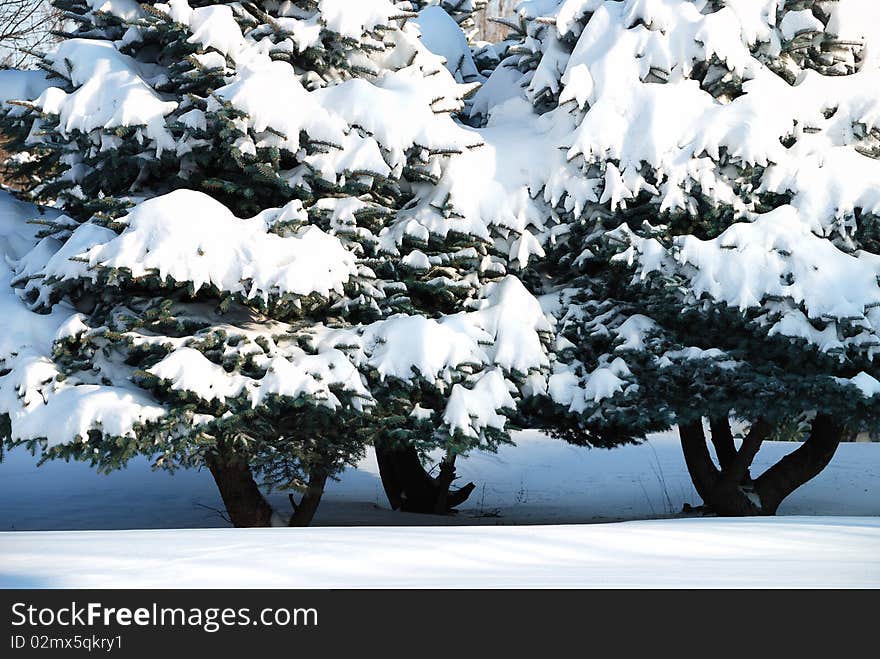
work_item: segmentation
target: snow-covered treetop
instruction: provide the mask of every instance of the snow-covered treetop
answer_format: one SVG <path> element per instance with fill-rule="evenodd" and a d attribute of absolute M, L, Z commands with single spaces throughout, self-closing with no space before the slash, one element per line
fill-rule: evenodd
<path fill-rule="evenodd" d="M 466 244 L 438 253 L 432 235 L 445 240 L 449 229 L 436 230 L 448 217 L 465 215 L 435 194 L 421 206 L 430 210 L 388 229 L 388 220 L 418 194 L 420 184 L 439 181 L 451 158 L 481 146 L 479 135 L 456 124 L 449 114 L 463 109 L 463 98 L 474 87 L 458 84 L 444 66 L 444 58 L 429 51 L 419 39 L 419 28 L 398 5 L 382 0 L 360 3 L 356 11 L 344 10 L 343 3 L 202 3 L 194 8 L 184 0 L 132 7 L 125 3 L 82 7 L 85 25 L 45 58 L 45 66 L 62 81 L 29 103 L 13 106 L 7 116 L 8 129 L 31 154 L 22 172 L 33 181 L 32 198 L 62 206 L 80 220 L 98 211 L 118 216 L 128 204 L 184 186 L 204 190 L 242 215 L 300 198 L 311 221 L 346 240 L 360 256 L 376 257 L 383 228 L 382 252 L 398 255 L 407 240 L 421 251 L 407 261 L 423 274 L 426 257 L 438 266 L 461 256 Z M 330 33 L 347 49 L 305 60 L 280 57 L 278 43 L 289 41 L 294 53 L 315 54 L 316 43 L 300 41 L 310 34 L 316 39 Z M 493 215 L 470 216 L 460 232 L 488 245 Z M 466 258 L 495 277 L 504 270 L 479 245 Z M 118 39 L 107 40 L 111 28 L 95 26 L 98 19 L 120 24 Z M 459 299 L 473 293 L 479 282 L 459 282 Z"/>
<path fill-rule="evenodd" d="M 536 104 L 552 103 L 571 108 L 573 124 L 568 153 L 596 183 L 596 201 L 604 194 L 615 207 L 627 207 L 645 190 L 655 197 L 661 211 L 696 213 L 693 189 L 713 205 L 729 206 L 739 215 L 759 207 L 765 195 L 788 195 L 815 231 L 853 231 L 851 219 L 856 208 L 873 213 L 880 202 L 875 186 L 877 163 L 863 156 L 874 154 L 880 103 L 875 93 L 880 65 L 870 43 L 879 41 L 876 3 L 847 0 L 809 3 L 676 1 L 672 0 L 607 2 L 574 0 L 562 3 L 526 2 L 520 10 L 526 12 L 557 5 L 553 24 L 546 18 L 535 19 L 543 57 L 529 79 L 529 93 Z M 826 185 L 815 186 L 814 179 L 834 175 Z M 740 169 L 740 176 L 730 176 L 728 164 Z"/>
<path fill-rule="evenodd" d="M 463 108 L 463 98 L 472 88 L 458 85 L 450 75 L 434 75 L 443 70 L 443 59 L 420 44 L 417 26 L 405 23 L 409 14 L 387 0 L 358 3 L 356 12 L 349 4 L 327 0 L 320 3 L 202 3 L 194 8 L 184 0 L 164 4 L 78 3 L 81 26 L 42 62 L 59 82 L 31 103 L 39 117 L 17 106 L 11 113 L 10 131 L 38 156 L 31 170 L 40 166 L 51 171 L 33 191 L 34 199 L 52 202 L 60 193 L 68 205 L 103 196 L 115 197 L 140 192 L 143 197 L 168 191 L 182 183 L 231 187 L 217 142 L 233 130 L 243 133 L 235 146 L 249 157 L 258 149 L 298 152 L 301 146 L 354 152 L 331 165 L 325 157 L 318 171 L 334 178 L 345 172 L 385 175 L 390 168 L 400 177 L 402 154 L 414 147 L 437 151 L 460 150 L 463 146 L 449 132 L 435 138 L 424 132 L 387 135 L 395 140 L 371 145 L 350 135 L 357 130 L 365 133 L 382 115 L 385 123 L 424 124 L 427 131 L 443 122 L 429 122 L 418 112 L 455 112 Z M 304 93 L 349 82 L 367 108 L 357 117 L 340 117 L 347 104 L 332 106 L 349 88 L 318 101 Z M 112 176 L 105 172 L 107 154 L 117 148 L 119 138 L 132 134 L 143 146 L 133 165 L 114 163 Z M 303 102 L 303 110 L 285 120 L 270 94 L 258 109 L 253 101 L 274 82 L 285 102 Z M 88 134 L 95 147 L 83 157 L 71 144 L 79 134 Z M 410 94 L 424 104 L 408 119 L 404 112 L 415 110 L 413 103 L 399 103 L 401 94 Z M 231 196 L 248 198 L 258 191 L 229 189 Z M 240 122 L 249 111 L 261 115 L 248 126 Z M 249 160 L 254 175 L 266 157 Z M 278 170 L 278 154 L 262 165 Z M 391 153 L 390 167 L 381 162 L 382 151 Z M 310 171 L 293 174 L 297 186 Z M 230 103 L 220 113 L 216 101 Z M 282 134 L 274 139 L 264 133 L 268 130 Z M 352 123 L 367 118 L 367 127 Z M 395 109 L 397 117 L 382 114 Z M 281 62 L 293 65 L 284 72 Z M 211 152 L 220 163 L 210 163 Z M 274 109 L 276 120 L 266 115 Z"/>
<path fill-rule="evenodd" d="M 551 255 L 564 279 L 572 265 L 582 274 L 573 290 L 548 302 L 563 320 L 561 351 L 569 361 L 550 384 L 554 397 L 597 428 L 624 425 L 626 414 L 661 426 L 700 404 L 748 416 L 763 408 L 770 415 L 821 408 L 821 401 L 851 399 L 853 419 L 865 419 L 875 383 L 880 335 L 877 222 L 880 215 L 880 7 L 861 0 L 783 2 L 776 0 L 532 0 L 520 4 L 519 13 L 529 24 L 527 35 L 496 74 L 524 86 L 551 144 L 565 150 L 567 165 L 544 176 L 543 197 L 565 216 L 571 233 Z M 796 379 L 783 371 L 791 360 L 804 370 Z"/>

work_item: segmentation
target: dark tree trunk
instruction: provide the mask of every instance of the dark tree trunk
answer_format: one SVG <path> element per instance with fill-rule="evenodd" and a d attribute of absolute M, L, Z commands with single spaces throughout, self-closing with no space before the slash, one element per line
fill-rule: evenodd
<path fill-rule="evenodd" d="M 205 459 L 220 493 L 231 522 L 236 528 L 270 527 L 273 510 L 261 492 L 253 477 L 247 462 L 239 457 L 220 454 L 209 454 Z"/>
<path fill-rule="evenodd" d="M 414 447 L 391 446 L 383 441 L 377 441 L 375 447 L 380 473 L 385 491 L 392 509 L 425 514 L 447 514 L 467 499 L 475 488 L 474 484 L 470 483 L 457 490 L 452 490 L 451 485 L 455 478 L 454 458 L 443 460 L 438 478 L 432 477 L 425 469 Z"/>
<path fill-rule="evenodd" d="M 712 442 L 715 448 L 720 468 L 723 470 L 728 469 L 735 457 L 737 452 L 735 445 L 732 431 L 730 426 L 729 419 L 726 417 L 713 417 L 710 422 L 711 435 Z"/>
<path fill-rule="evenodd" d="M 759 496 L 766 514 L 775 514 L 782 501 L 801 486 L 819 474 L 830 463 L 845 433 L 844 427 L 833 419 L 830 415 L 818 414 L 813 422 L 810 436 L 797 450 L 783 458 L 755 481 L 755 488 Z"/>
<path fill-rule="evenodd" d="M 728 453 L 723 460 L 719 454 L 720 471 L 712 461 L 701 422 L 681 423 L 679 428 L 684 457 L 695 488 L 707 507 L 720 516 L 774 515 L 782 501 L 799 487 L 820 473 L 830 462 L 845 430 L 829 416 L 820 414 L 814 421 L 811 435 L 798 450 L 784 458 L 753 482 L 749 473 L 749 469 L 763 442 L 772 432 L 773 426 L 760 419 L 753 424 L 741 447 L 732 457 Z M 719 419 L 712 422 L 713 443 L 727 447 L 730 432 L 728 424 Z M 716 431 L 720 434 L 717 443 L 714 435 Z"/>
<path fill-rule="evenodd" d="M 294 512 L 289 521 L 289 527 L 304 527 L 310 525 L 319 506 L 328 479 L 328 475 L 326 470 L 319 468 L 314 468 L 310 476 L 307 488 L 301 499 L 299 504 L 295 504 L 292 494 L 290 499 Z"/>
<path fill-rule="evenodd" d="M 701 420 L 695 422 L 679 424 L 679 431 L 681 443 L 686 465 L 697 493 L 706 505 L 710 505 L 711 492 L 719 476 L 718 470 L 712 461 L 708 448 Z"/>
<path fill-rule="evenodd" d="M 772 434 L 773 426 L 762 419 L 758 419 L 751 427 L 740 448 L 726 467 L 722 468 L 722 478 L 736 484 L 751 483 L 750 467 L 762 444 Z"/>

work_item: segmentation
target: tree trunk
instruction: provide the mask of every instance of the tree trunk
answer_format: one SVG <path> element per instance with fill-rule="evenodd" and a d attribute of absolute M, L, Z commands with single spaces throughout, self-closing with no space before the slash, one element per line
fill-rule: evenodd
<path fill-rule="evenodd" d="M 231 522 L 237 528 L 270 527 L 273 511 L 254 480 L 247 462 L 239 457 L 220 454 L 207 454 L 206 462 L 218 488 Z"/>
<path fill-rule="evenodd" d="M 321 501 L 328 478 L 328 474 L 326 470 L 322 468 L 315 468 L 311 471 L 307 488 L 301 499 L 299 504 L 295 504 L 292 494 L 290 500 L 294 508 L 294 512 L 289 521 L 288 527 L 304 527 L 310 525 Z"/>
<path fill-rule="evenodd" d="M 706 505 L 710 505 L 711 492 L 719 476 L 718 471 L 713 462 L 709 453 L 701 420 L 689 423 L 680 423 L 679 430 L 681 443 L 686 465 L 697 493 Z"/>
<path fill-rule="evenodd" d="M 723 469 L 718 469 L 711 459 L 701 421 L 680 424 L 679 429 L 684 457 L 695 488 L 707 507 L 719 516 L 741 516 L 774 515 L 782 501 L 799 487 L 820 473 L 830 462 L 845 430 L 828 416 L 820 414 L 815 418 L 811 435 L 798 450 L 783 458 L 753 483 L 749 474 L 749 469 L 763 442 L 771 433 L 774 427 L 760 419 L 753 424 L 741 447 L 733 456 L 718 457 Z M 713 419 L 713 442 L 716 429 L 720 436 L 716 445 L 727 446 L 729 426 Z"/>
<path fill-rule="evenodd" d="M 452 507 L 449 502 L 450 494 L 450 488 L 455 477 L 454 455 L 448 456 L 441 462 L 439 475 L 436 481 L 436 495 L 433 513 L 440 515 L 445 514 L 450 511 Z"/>
<path fill-rule="evenodd" d="M 763 508 L 766 514 L 775 514 L 782 501 L 801 486 L 819 474 L 831 461 L 845 433 L 844 427 L 829 415 L 818 414 L 812 425 L 810 437 L 794 452 L 784 457 L 755 481 L 755 487 Z"/>
<path fill-rule="evenodd" d="M 723 470 L 728 469 L 735 457 L 737 452 L 728 417 L 714 417 L 710 420 L 711 436 L 712 442 L 715 448 L 720 468 Z"/>
<path fill-rule="evenodd" d="M 383 441 L 377 441 L 375 447 L 379 469 L 385 491 L 392 509 L 425 514 L 447 514 L 467 499 L 475 488 L 474 484 L 470 483 L 457 490 L 452 490 L 451 485 L 455 478 L 454 457 L 447 457 L 441 465 L 439 477 L 434 478 L 425 470 L 417 451 L 412 447 L 392 446 Z"/>

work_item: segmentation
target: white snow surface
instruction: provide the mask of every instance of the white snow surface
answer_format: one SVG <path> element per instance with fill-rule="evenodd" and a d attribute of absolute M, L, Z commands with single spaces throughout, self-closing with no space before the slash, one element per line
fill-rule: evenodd
<path fill-rule="evenodd" d="M 307 529 L 79 532 L 2 534 L 0 587 L 35 588 L 615 588 L 842 588 L 877 588 L 880 584 L 880 518 L 807 518 L 650 521 L 600 525 L 460 528 L 311 528 Z"/>

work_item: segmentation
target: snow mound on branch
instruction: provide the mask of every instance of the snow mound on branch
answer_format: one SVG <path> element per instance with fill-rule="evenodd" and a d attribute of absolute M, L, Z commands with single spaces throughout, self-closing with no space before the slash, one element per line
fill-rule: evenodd
<path fill-rule="evenodd" d="M 183 347 L 175 350 L 147 371 L 161 380 L 168 381 L 172 390 L 196 393 L 202 399 L 208 401 L 218 400 L 224 402 L 229 398 L 236 398 L 246 386 L 246 378 L 234 373 L 228 373 L 220 366 L 208 360 L 203 353 L 193 348 Z"/>
<path fill-rule="evenodd" d="M 300 147 L 300 133 L 305 130 L 312 138 L 334 144 L 341 144 L 346 126 L 334 113 L 328 113 L 316 96 L 305 90 L 288 63 L 277 61 L 268 63 L 257 63 L 246 67 L 237 74 L 233 82 L 217 90 L 213 95 L 247 114 L 247 123 L 260 134 L 270 127 L 282 133 L 286 139 L 283 146 L 294 152 Z M 209 112 L 218 106 L 213 98 L 208 103 Z"/>
<path fill-rule="evenodd" d="M 119 221 L 127 226 L 119 236 L 89 249 L 83 254 L 91 268 L 125 269 L 136 279 L 155 273 L 162 279 L 169 277 L 179 283 L 190 282 L 196 292 L 207 285 L 221 290 L 267 301 L 271 295 L 318 295 L 328 297 L 333 293 L 342 293 L 344 284 L 358 272 L 354 257 L 336 238 L 315 227 L 308 227 L 295 235 L 283 237 L 270 232 L 261 216 L 245 220 L 237 218 L 224 206 L 203 193 L 181 190 L 144 202 Z M 77 234 L 91 226 L 87 224 L 78 229 L 67 244 L 74 242 Z"/>
<path fill-rule="evenodd" d="M 353 3 L 348 0 L 320 0 L 318 4 L 321 12 L 322 19 L 328 29 L 345 37 L 357 39 L 381 26 L 388 24 L 392 18 L 402 16 L 402 11 L 389 0 L 370 0 Z"/>
<path fill-rule="evenodd" d="M 95 11 L 110 14 L 126 20 L 133 20 L 143 15 L 143 10 L 140 5 L 136 0 L 87 0 L 87 4 Z"/>
<path fill-rule="evenodd" d="M 499 410 L 514 410 L 516 405 L 510 391 L 510 384 L 505 380 L 501 371 L 496 369 L 483 373 L 470 389 L 458 384 L 454 385 L 443 418 L 452 433 L 459 432 L 470 437 L 478 437 L 478 431 L 488 427 L 500 430 L 504 429 L 507 419 Z"/>
<path fill-rule="evenodd" d="M 855 377 L 847 379 L 840 378 L 837 380 L 843 384 L 851 384 L 855 386 L 865 398 L 871 398 L 876 396 L 880 396 L 880 381 L 865 372 L 861 372 Z"/>
<path fill-rule="evenodd" d="M 58 386 L 41 390 L 45 400 L 27 402 L 22 410 L 12 407 L 10 415 L 13 429 L 12 440 L 46 439 L 48 448 L 76 441 L 87 441 L 90 431 L 99 431 L 107 437 L 133 437 L 137 426 L 156 420 L 165 414 L 165 410 L 151 401 L 148 396 L 134 389 L 113 386 L 80 384 L 73 386 Z M 2 406 L 7 409 L 8 402 L 4 399 Z"/>
<path fill-rule="evenodd" d="M 617 358 L 610 364 L 596 368 L 584 378 L 580 378 L 571 370 L 565 369 L 555 373 L 549 378 L 548 391 L 551 398 L 559 404 L 567 407 L 570 412 L 580 414 L 589 408 L 589 404 L 594 403 L 610 398 L 624 389 L 626 382 L 621 376 L 632 375 L 623 359 Z"/>
<path fill-rule="evenodd" d="M 314 92 L 325 109 L 333 109 L 351 125 L 360 127 L 375 138 L 382 147 L 391 152 L 390 161 L 393 167 L 402 162 L 407 149 L 417 146 L 433 151 L 461 151 L 480 142 L 448 117 L 438 117 L 434 106 L 437 89 L 416 66 L 385 74 L 375 85 L 361 79 L 355 79 Z"/>
<path fill-rule="evenodd" d="M 43 267 L 35 272 L 19 269 L 16 273 L 20 279 L 30 279 L 32 284 L 40 285 L 44 281 L 59 281 L 83 278 L 95 280 L 95 273 L 90 271 L 86 258 L 87 251 L 116 238 L 116 233 L 109 229 L 92 223 L 86 223 L 77 228 L 66 242 L 60 245 L 54 238 L 45 238 L 35 251 L 22 261 L 22 266 L 38 263 L 38 256 L 47 253 L 51 254 Z"/>
<path fill-rule="evenodd" d="M 44 112 L 58 115 L 60 120 L 59 129 L 63 135 L 74 131 L 89 132 L 97 128 L 109 129 L 126 126 L 144 126 L 148 137 L 156 142 L 157 150 L 174 149 L 174 141 L 164 124 L 164 118 L 177 108 L 177 102 L 163 101 L 146 81 L 146 66 L 119 52 L 111 42 L 86 39 L 69 39 L 59 44 L 52 56 L 54 71 L 70 80 L 78 89 L 69 94 L 59 87 L 48 87 L 34 103 Z"/>
<path fill-rule="evenodd" d="M 288 350 L 283 357 L 275 357 L 267 364 L 267 372 L 260 382 L 259 389 L 252 398 L 254 406 L 263 404 L 269 396 L 276 395 L 295 399 L 303 396 L 320 401 L 334 410 L 343 405 L 333 390 L 337 388 L 354 395 L 352 403 L 355 409 L 363 409 L 371 404 L 372 395 L 364 384 L 360 373 L 341 350 L 329 349 L 314 355 L 308 354 L 301 350 Z"/>
<path fill-rule="evenodd" d="M 38 217 L 49 222 L 58 216 L 56 212 L 44 210 L 42 214 L 31 204 L 17 200 L 8 191 L 0 191 L 0 262 L 14 261 L 23 257 L 38 241 L 36 235 L 39 231 L 39 226 L 35 224 L 29 224 L 28 220 Z"/>
<path fill-rule="evenodd" d="M 392 377 L 408 381 L 418 376 L 433 384 L 438 378 L 448 381 L 452 380 L 457 370 L 467 364 L 477 367 L 488 360 L 476 337 L 481 337 L 473 327 L 464 332 L 457 332 L 454 328 L 436 320 L 422 316 L 396 316 L 384 321 L 380 321 L 366 328 L 363 333 L 363 352 L 369 356 L 367 363 L 383 378 Z"/>
<path fill-rule="evenodd" d="M 716 239 L 705 241 L 693 236 L 676 237 L 673 249 L 669 252 L 654 238 L 642 238 L 623 230 L 631 246 L 613 259 L 636 267 L 636 279 L 643 279 L 653 271 L 668 276 L 679 274 L 687 279 L 688 304 L 696 304 L 704 296 L 742 310 L 763 308 L 766 312 L 758 322 L 770 325 L 768 332 L 806 340 L 824 351 L 857 346 L 880 346 L 880 256 L 866 252 L 847 254 L 828 241 L 813 234 L 795 207 L 783 206 L 750 222 L 735 223 Z M 853 323 L 862 330 L 848 335 L 836 331 L 835 322 Z M 818 330 L 815 324 L 831 321 L 830 331 Z"/>
<path fill-rule="evenodd" d="M 414 21 L 418 27 L 421 34 L 421 41 L 431 52 L 444 58 L 448 70 L 460 82 L 469 82 L 481 78 L 466 37 L 454 19 L 442 8 L 438 6 L 429 6 L 422 10 Z"/>
<path fill-rule="evenodd" d="M 486 350 L 491 364 L 501 367 L 506 373 L 515 372 L 527 374 L 539 371 L 549 366 L 549 360 L 541 338 L 553 330 L 538 301 L 524 286 L 520 280 L 513 276 L 508 276 L 499 282 L 488 284 L 483 292 L 484 298 L 479 301 L 477 310 L 463 315 L 451 317 L 444 322 L 456 324 L 461 320 L 472 323 L 481 328 L 492 340 Z"/>

